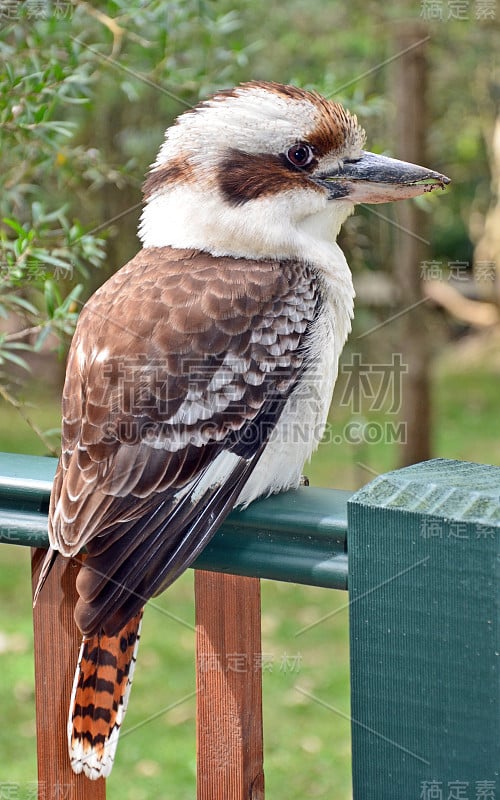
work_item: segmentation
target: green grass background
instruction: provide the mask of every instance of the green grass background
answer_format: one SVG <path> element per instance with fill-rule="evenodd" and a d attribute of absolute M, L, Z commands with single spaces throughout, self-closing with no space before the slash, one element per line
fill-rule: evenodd
<path fill-rule="evenodd" d="M 349 715 L 348 620 L 345 593 L 263 580 L 263 651 L 265 655 L 264 690 L 265 759 L 267 797 L 294 800 L 306 797 L 345 800 L 351 796 L 349 724 L 344 715 Z M 195 796 L 195 699 L 180 701 L 194 691 L 193 576 L 190 570 L 146 612 L 138 664 L 128 715 L 121 737 L 114 771 L 108 782 L 109 800 L 186 800 Z M 3 714 L 0 729 L 0 791 L 14 784 L 17 799 L 32 797 L 36 778 L 33 672 L 29 555 L 23 548 L 4 545 L 0 552 L 0 706 Z M 500 464 L 500 438 L 498 418 L 498 393 L 499 365 L 488 362 L 473 367 L 455 358 L 438 368 L 434 383 L 435 432 L 435 456 Z M 351 489 L 396 465 L 396 446 L 380 443 L 356 447 L 346 444 L 322 445 L 307 472 L 313 484 Z M 15 410 L 2 403 L 0 407 L 0 450 L 44 454 L 45 448 Z M 33 387 L 29 396 L 33 405 L 27 412 L 43 430 L 59 424 L 58 406 L 41 387 Z M 333 410 L 339 433 L 350 418 L 346 409 Z M 300 688 L 316 696 L 340 713 L 318 704 L 299 693 Z M 297 631 L 330 613 L 329 619 L 298 636 Z M 174 621 L 168 614 L 176 615 L 183 623 Z"/>

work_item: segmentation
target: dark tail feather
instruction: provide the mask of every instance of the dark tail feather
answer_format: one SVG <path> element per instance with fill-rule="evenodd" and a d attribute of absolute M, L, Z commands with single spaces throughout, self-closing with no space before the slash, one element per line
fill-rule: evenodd
<path fill-rule="evenodd" d="M 40 593 L 47 578 L 58 554 L 56 550 L 49 548 L 45 557 L 39 576 L 38 581 L 33 598 L 33 607 L 35 607 L 37 601 Z"/>

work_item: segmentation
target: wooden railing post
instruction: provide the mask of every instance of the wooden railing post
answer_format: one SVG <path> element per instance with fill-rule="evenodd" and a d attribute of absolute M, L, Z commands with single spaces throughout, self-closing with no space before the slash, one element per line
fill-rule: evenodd
<path fill-rule="evenodd" d="M 75 583 L 78 566 L 73 560 L 57 558 L 47 579 L 33 611 L 34 633 L 36 716 L 38 773 L 38 800 L 105 800 L 105 780 L 91 781 L 82 775 L 75 775 L 70 766 L 67 741 L 67 721 L 71 691 L 81 638 L 73 618 L 73 612 L 77 598 Z M 37 585 L 40 568 L 46 554 L 46 549 L 32 549 L 32 566 L 33 588 Z"/>
<path fill-rule="evenodd" d="M 197 800 L 264 800 L 262 713 L 262 691 L 260 585 L 259 579 L 217 574 L 201 570 L 195 570 L 195 589 L 197 644 L 196 666 L 197 688 Z"/>

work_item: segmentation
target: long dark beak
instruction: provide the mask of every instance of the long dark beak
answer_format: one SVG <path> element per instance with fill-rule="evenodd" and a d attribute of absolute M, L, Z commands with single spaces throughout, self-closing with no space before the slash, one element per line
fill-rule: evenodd
<path fill-rule="evenodd" d="M 439 187 L 443 189 L 451 180 L 444 175 L 417 165 L 369 152 L 364 151 L 359 159 L 346 161 L 339 170 L 313 176 L 314 181 L 328 190 L 330 199 L 345 199 L 353 203 L 382 203 L 414 197 Z"/>

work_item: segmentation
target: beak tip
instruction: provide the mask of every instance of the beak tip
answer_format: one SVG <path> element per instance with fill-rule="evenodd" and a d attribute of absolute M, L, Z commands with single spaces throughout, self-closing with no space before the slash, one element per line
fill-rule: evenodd
<path fill-rule="evenodd" d="M 445 187 L 451 183 L 451 179 L 447 176 L 443 174 L 437 173 L 435 173 L 435 179 L 440 188 L 444 189 Z"/>
<path fill-rule="evenodd" d="M 439 188 L 443 190 L 451 183 L 451 179 L 445 175 L 437 173 L 435 173 L 426 185 L 423 181 L 421 185 L 425 186 L 425 191 L 428 192 L 433 190 Z M 418 185 L 418 181 L 417 183 L 414 185 Z"/>

